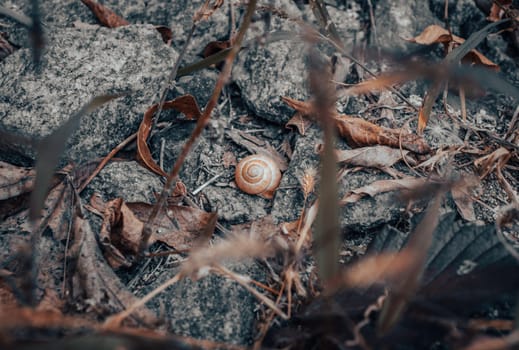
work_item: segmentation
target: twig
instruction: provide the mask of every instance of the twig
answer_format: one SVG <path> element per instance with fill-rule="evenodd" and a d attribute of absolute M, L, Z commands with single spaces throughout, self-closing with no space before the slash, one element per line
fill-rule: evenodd
<path fill-rule="evenodd" d="M 236 37 L 235 44 L 229 54 L 226 58 L 224 68 L 220 74 L 213 93 L 197 123 L 190 137 L 184 145 L 168 177 L 165 185 L 158 201 L 153 208 L 147 221 L 143 227 L 142 235 L 142 239 L 140 243 L 139 252 L 141 256 L 147 247 L 149 239 L 152 234 L 152 226 L 159 212 L 162 208 L 177 179 L 178 175 L 186 157 L 197 139 L 210 120 L 211 114 L 217 102 L 223 87 L 231 73 L 232 65 L 235 57 L 239 51 L 248 26 L 249 27 L 256 5 L 257 0 L 251 0 L 248 5 L 241 28 Z"/>
<path fill-rule="evenodd" d="M 196 195 L 205 188 L 214 182 L 225 173 L 220 173 L 214 176 L 206 182 L 193 191 L 192 192 L 193 195 Z"/>

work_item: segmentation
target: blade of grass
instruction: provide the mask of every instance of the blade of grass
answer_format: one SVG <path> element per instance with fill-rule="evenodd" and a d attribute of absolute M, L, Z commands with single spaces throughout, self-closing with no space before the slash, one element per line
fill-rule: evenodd
<path fill-rule="evenodd" d="M 314 110 L 324 132 L 324 146 L 321 162 L 321 178 L 319 192 L 319 205 L 316 222 L 314 252 L 317 263 L 319 275 L 325 286 L 329 285 L 334 280 L 338 273 L 338 268 L 340 241 L 340 234 L 337 180 L 337 165 L 336 154 L 334 149 L 335 139 L 334 107 L 335 101 L 335 90 L 331 83 L 331 76 L 328 67 L 318 55 L 316 49 L 312 47 L 309 57 L 310 69 L 309 76 L 311 92 L 315 97 L 313 101 Z"/>
<path fill-rule="evenodd" d="M 78 127 L 82 116 L 90 113 L 102 105 L 123 95 L 103 95 L 94 98 L 85 105 L 66 122 L 51 134 L 40 141 L 37 148 L 38 154 L 36 164 L 36 176 L 34 189 L 31 195 L 29 218 L 33 224 L 37 220 L 43 207 L 48 188 L 61 155 L 64 152 L 68 138 Z"/>

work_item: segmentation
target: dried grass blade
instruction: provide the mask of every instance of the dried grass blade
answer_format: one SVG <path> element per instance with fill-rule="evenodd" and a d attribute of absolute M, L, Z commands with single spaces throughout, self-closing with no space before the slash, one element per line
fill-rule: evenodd
<path fill-rule="evenodd" d="M 41 140 L 38 146 L 38 157 L 36 163 L 36 175 L 35 186 L 30 201 L 30 220 L 34 223 L 38 218 L 43 207 L 44 201 L 48 191 L 48 187 L 54 174 L 54 170 L 58 163 L 59 158 L 65 149 L 68 138 L 78 127 L 82 116 L 90 113 L 102 105 L 123 95 L 103 95 L 94 98 L 84 106 L 65 123 L 48 136 Z"/>

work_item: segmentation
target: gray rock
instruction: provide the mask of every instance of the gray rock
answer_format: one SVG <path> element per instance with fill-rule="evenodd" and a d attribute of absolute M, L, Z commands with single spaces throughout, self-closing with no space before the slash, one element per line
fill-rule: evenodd
<path fill-rule="evenodd" d="M 189 279 L 184 279 L 173 285 L 148 304 L 159 309 L 160 305 L 164 307 L 170 331 L 175 334 L 196 338 L 243 345 L 251 345 L 255 334 L 256 310 L 259 305 L 258 300 L 242 287 L 235 282 L 220 276 L 211 274 L 196 281 Z M 242 274 L 258 281 L 266 281 L 266 272 L 254 261 L 225 263 L 226 267 L 234 272 Z M 163 270 L 160 276 L 142 292 L 149 292 L 172 277 L 177 270 Z"/>
<path fill-rule="evenodd" d="M 127 202 L 137 202 L 156 203 L 155 193 L 160 193 L 163 186 L 158 176 L 154 174 L 134 161 L 129 162 L 112 162 L 106 165 L 100 173 L 93 180 L 85 190 L 85 198 L 89 198 L 92 192 L 101 193 L 105 201 L 111 200 L 117 198 L 122 198 Z"/>
<path fill-rule="evenodd" d="M 125 91 L 131 91 L 127 96 L 112 101 L 90 114 L 82 117 L 80 128 L 70 139 L 65 156 L 66 161 L 79 162 L 105 155 L 116 145 L 136 131 L 145 109 L 158 100 L 157 94 L 163 86 L 166 78 L 165 74 L 177 57 L 176 51 L 164 45 L 158 32 L 151 26 L 129 26 L 115 29 L 102 28 L 82 29 L 64 28 L 49 32 L 40 76 L 33 71 L 30 49 L 20 49 L 0 63 L 0 127 L 33 138 L 45 137 L 60 126 L 94 96 Z M 30 157 L 36 156 L 31 152 Z"/>
<path fill-rule="evenodd" d="M 315 125 L 307 130 L 305 136 L 299 136 L 295 144 L 293 154 L 288 169 L 283 175 L 282 180 L 274 198 L 274 202 L 271 214 L 276 223 L 292 221 L 298 219 L 301 213 L 304 197 L 300 182 L 305 171 L 312 168 L 316 170 L 318 176 L 319 162 L 319 156 L 315 151 L 315 145 L 320 142 L 321 132 Z M 310 201 L 316 197 L 311 197 Z"/>
<path fill-rule="evenodd" d="M 298 99 L 306 99 L 307 95 L 305 84 L 307 77 L 304 60 L 306 53 L 303 41 L 297 37 L 291 40 L 276 41 L 262 46 L 256 44 L 250 48 L 240 53 L 234 67 L 232 76 L 241 91 L 243 100 L 247 106 L 258 116 L 275 123 L 280 124 L 286 123 L 294 112 L 281 101 L 280 96 L 286 96 Z M 274 16 L 271 25 L 271 30 L 281 30 L 297 32 L 297 24 Z M 284 10 L 300 15 L 299 9 L 293 4 L 286 4 Z M 257 32 L 262 34 L 262 29 L 257 28 L 263 24 L 258 22 L 251 30 L 250 36 Z"/>
<path fill-rule="evenodd" d="M 382 1 L 378 2 L 374 10 L 375 21 L 377 30 L 377 36 L 375 39 L 373 29 L 371 32 L 371 44 L 377 44 L 381 47 L 390 50 L 399 50 L 406 51 L 417 46 L 404 40 L 411 38 L 421 33 L 426 26 L 440 23 L 432 13 L 426 1 L 390 0 L 392 1 Z"/>
<path fill-rule="evenodd" d="M 171 2 L 166 2 L 158 0 L 141 1 L 131 0 L 106 0 L 101 3 L 132 24 L 145 24 L 167 26 L 172 30 L 173 36 L 172 45 L 178 52 L 184 44 L 192 25 L 192 18 L 195 12 L 206 0 L 179 0 Z M 45 31 L 50 31 L 55 27 L 70 27 L 74 25 L 95 24 L 99 23 L 89 8 L 78 0 L 49 0 L 40 2 L 40 10 Z M 228 6 L 224 5 L 210 17 L 208 21 L 199 22 L 194 33 L 191 43 L 188 49 L 185 62 L 191 63 L 199 58 L 194 57 L 202 51 L 206 44 L 213 40 L 223 40 L 228 39 L 230 29 L 229 22 Z M 20 13 L 31 14 L 30 2 L 8 1 L 3 5 Z M 10 34 L 15 43 L 27 47 L 31 45 L 25 30 L 18 30 Z"/>
<path fill-rule="evenodd" d="M 321 142 L 321 134 L 317 128 L 313 127 L 307 131 L 306 135 L 297 140 L 293 156 L 288 169 L 284 174 L 280 186 L 276 194 L 271 215 L 276 223 L 292 221 L 300 217 L 303 201 L 303 194 L 300 183 L 304 171 L 309 168 L 317 168 L 317 178 L 319 174 L 319 157 L 315 152 L 315 146 Z M 343 231 L 351 230 L 357 232 L 365 233 L 378 226 L 396 221 L 402 213 L 402 207 L 393 201 L 392 193 L 378 195 L 374 198 L 366 197 L 353 204 L 344 205 L 340 209 L 340 225 Z M 338 199 L 342 198 L 347 192 L 383 179 L 390 179 L 389 176 L 376 169 L 365 169 L 367 170 L 347 174 L 340 181 L 338 186 L 339 190 Z M 319 180 L 317 180 L 314 195 L 310 197 L 308 202 L 312 203 L 318 191 Z M 341 140 L 337 140 L 337 147 L 344 149 L 349 147 Z"/>

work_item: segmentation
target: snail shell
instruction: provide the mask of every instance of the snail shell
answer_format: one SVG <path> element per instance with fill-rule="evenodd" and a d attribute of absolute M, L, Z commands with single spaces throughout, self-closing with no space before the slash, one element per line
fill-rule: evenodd
<path fill-rule="evenodd" d="M 255 154 L 242 159 L 236 166 L 235 179 L 237 186 L 243 191 L 249 194 L 256 194 L 268 199 L 271 199 L 281 180 L 281 172 L 274 160 L 265 155 Z"/>

